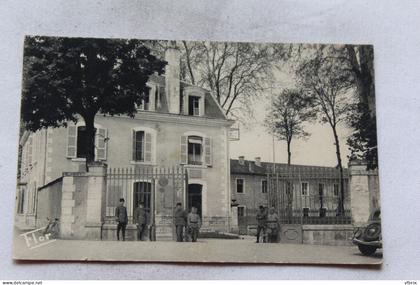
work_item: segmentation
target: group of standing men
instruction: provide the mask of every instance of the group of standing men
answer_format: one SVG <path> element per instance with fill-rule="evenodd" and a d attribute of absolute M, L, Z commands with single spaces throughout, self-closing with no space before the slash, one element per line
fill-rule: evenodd
<path fill-rule="evenodd" d="M 196 242 L 198 237 L 199 231 L 201 227 L 201 219 L 197 212 L 197 207 L 191 207 L 191 212 L 187 214 L 187 213 L 182 207 L 182 203 L 177 203 L 174 215 L 175 217 L 176 234 L 177 238 L 177 242 L 181 242 L 191 240 L 191 242 Z"/>
<path fill-rule="evenodd" d="M 278 242 L 279 238 L 280 224 L 279 217 L 272 206 L 268 211 L 264 206 L 260 206 L 257 212 L 256 218 L 257 220 L 257 238 L 256 243 L 260 243 L 260 236 L 262 242 L 274 243 Z"/>
<path fill-rule="evenodd" d="M 137 228 L 137 240 L 142 242 L 145 231 L 146 233 L 149 216 L 145 208 L 144 209 L 144 204 L 140 202 L 137 208 L 135 209 L 133 217 L 133 221 Z M 125 235 L 126 227 L 128 223 L 128 218 L 127 209 L 124 205 L 125 200 L 122 197 L 119 201 L 119 206 L 115 210 L 115 215 L 117 223 L 117 239 L 120 240 L 120 231 L 122 234 L 122 240 L 125 241 Z"/>
<path fill-rule="evenodd" d="M 201 226 L 201 219 L 197 212 L 197 207 L 192 207 L 190 213 L 187 213 L 182 207 L 182 203 L 177 203 L 175 211 L 175 221 L 177 241 L 181 242 L 189 240 L 196 243 L 198 236 Z M 140 202 L 137 208 L 134 210 L 133 221 L 137 228 L 137 240 L 142 241 L 147 228 L 149 217 L 143 203 Z M 122 235 L 121 237 L 124 242 L 125 238 L 126 227 L 128 223 L 128 218 L 127 209 L 124 205 L 125 200 L 122 197 L 119 201 L 119 206 L 115 210 L 115 216 L 117 223 L 117 239 L 120 240 L 120 232 Z"/>

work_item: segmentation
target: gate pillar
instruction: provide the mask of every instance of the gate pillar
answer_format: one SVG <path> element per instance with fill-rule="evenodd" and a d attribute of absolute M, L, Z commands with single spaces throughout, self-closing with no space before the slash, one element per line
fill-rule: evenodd
<path fill-rule="evenodd" d="M 85 230 L 87 239 L 93 239 L 97 240 L 101 239 L 101 227 L 104 220 L 105 212 L 106 186 L 106 165 L 102 163 L 96 163 L 89 166 L 89 171 L 87 174 L 88 179 L 87 184 L 86 216 Z"/>
<path fill-rule="evenodd" d="M 369 189 L 368 172 L 366 169 L 366 163 L 359 161 L 352 161 L 349 163 L 350 181 L 350 193 L 351 205 L 352 221 L 354 225 L 358 225 L 366 223 L 369 217 L 370 213 L 370 198 Z"/>

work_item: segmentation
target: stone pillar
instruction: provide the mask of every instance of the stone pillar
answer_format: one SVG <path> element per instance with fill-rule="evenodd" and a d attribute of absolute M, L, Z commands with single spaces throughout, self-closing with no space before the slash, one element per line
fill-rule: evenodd
<path fill-rule="evenodd" d="M 65 175 L 63 177 L 62 187 L 61 206 L 60 228 L 59 226 L 60 232 L 60 238 L 69 239 L 73 238 L 74 233 L 73 232 L 73 225 L 75 222 L 74 210 L 75 204 L 75 195 L 74 195 L 76 188 L 74 182 L 74 177 Z"/>
<path fill-rule="evenodd" d="M 106 165 L 102 163 L 96 163 L 89 165 L 89 172 L 86 173 L 87 177 L 87 189 L 86 214 L 85 231 L 86 235 L 86 239 L 97 240 L 101 239 L 101 227 L 104 220 L 105 215 L 106 189 Z"/>
<path fill-rule="evenodd" d="M 366 223 L 369 217 L 371 211 L 370 207 L 369 178 L 369 173 L 366 169 L 367 164 L 361 161 L 349 161 L 350 185 L 350 197 L 351 205 L 352 221 L 355 226 Z"/>

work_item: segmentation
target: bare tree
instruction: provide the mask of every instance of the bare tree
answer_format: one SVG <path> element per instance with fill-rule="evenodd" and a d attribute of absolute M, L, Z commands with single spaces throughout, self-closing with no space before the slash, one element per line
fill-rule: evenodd
<path fill-rule="evenodd" d="M 377 141 L 376 112 L 375 107 L 374 61 L 374 51 L 372 45 L 315 45 L 301 44 L 289 46 L 287 58 L 290 63 L 297 65 L 310 54 L 317 50 L 319 56 L 325 56 L 328 60 L 332 60 L 339 65 L 341 69 L 349 74 L 351 78 L 349 78 L 356 92 L 354 93 L 355 107 L 348 115 L 346 122 L 354 130 L 353 133 L 347 140 L 351 153 L 351 158 L 356 158 L 366 161 L 368 169 L 374 169 L 378 167 Z"/>
<path fill-rule="evenodd" d="M 230 114 L 235 106 L 242 104 L 249 104 L 251 99 L 261 95 L 272 75 L 272 69 L 273 63 L 280 53 L 273 49 L 271 45 L 266 44 L 234 43 L 204 42 L 196 46 L 196 51 L 197 55 L 200 59 L 195 67 L 199 79 L 197 83 L 202 86 L 214 91 L 215 97 L 221 105 L 226 114 Z"/>
<path fill-rule="evenodd" d="M 309 58 L 302 61 L 297 71 L 297 75 L 299 79 L 299 83 L 308 95 L 312 97 L 322 123 L 326 123 L 330 126 L 333 133 L 334 141 L 336 150 L 337 164 L 340 174 L 340 196 L 337 214 L 341 216 L 344 212 L 344 191 L 343 168 L 340 147 L 340 140 L 337 132 L 337 128 L 346 118 L 349 110 L 353 109 L 352 99 L 354 97 L 349 91 L 354 87 L 353 82 L 354 82 L 353 75 L 341 62 L 335 55 L 334 51 L 327 48 L 316 49 L 316 52 Z"/>
<path fill-rule="evenodd" d="M 310 134 L 304 130 L 304 123 L 313 120 L 316 115 L 315 109 L 312 106 L 312 98 L 307 96 L 299 90 L 293 89 L 285 89 L 274 98 L 271 108 L 265 120 L 265 124 L 270 133 L 274 134 L 278 139 L 286 141 L 287 146 L 288 162 L 289 166 L 291 163 L 291 143 L 293 139 L 306 139 Z"/>
<path fill-rule="evenodd" d="M 246 113 L 252 115 L 252 111 L 249 107 L 252 103 L 253 99 L 258 98 L 266 89 L 272 77 L 273 65 L 287 56 L 286 46 L 270 44 L 240 43 L 218 42 L 203 42 L 177 41 L 176 44 L 181 52 L 181 76 L 183 80 L 189 83 L 203 87 L 212 91 L 215 97 L 224 110 L 226 114 L 236 118 L 242 113 Z M 156 55 L 160 54 L 162 56 L 168 44 L 168 41 L 149 41 L 148 46 L 155 51 Z"/>

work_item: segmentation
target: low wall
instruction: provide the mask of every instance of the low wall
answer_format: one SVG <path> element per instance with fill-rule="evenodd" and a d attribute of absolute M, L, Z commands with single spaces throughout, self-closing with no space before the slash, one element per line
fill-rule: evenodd
<path fill-rule="evenodd" d="M 322 245 L 348 246 L 352 245 L 351 240 L 353 236 L 353 225 L 303 225 L 303 244 Z"/>
<path fill-rule="evenodd" d="M 48 222 L 47 218 L 53 219 L 60 218 L 61 214 L 62 186 L 62 179 L 60 178 L 53 181 L 38 190 L 37 198 L 36 215 L 36 227 L 39 228 L 46 226 Z"/>

